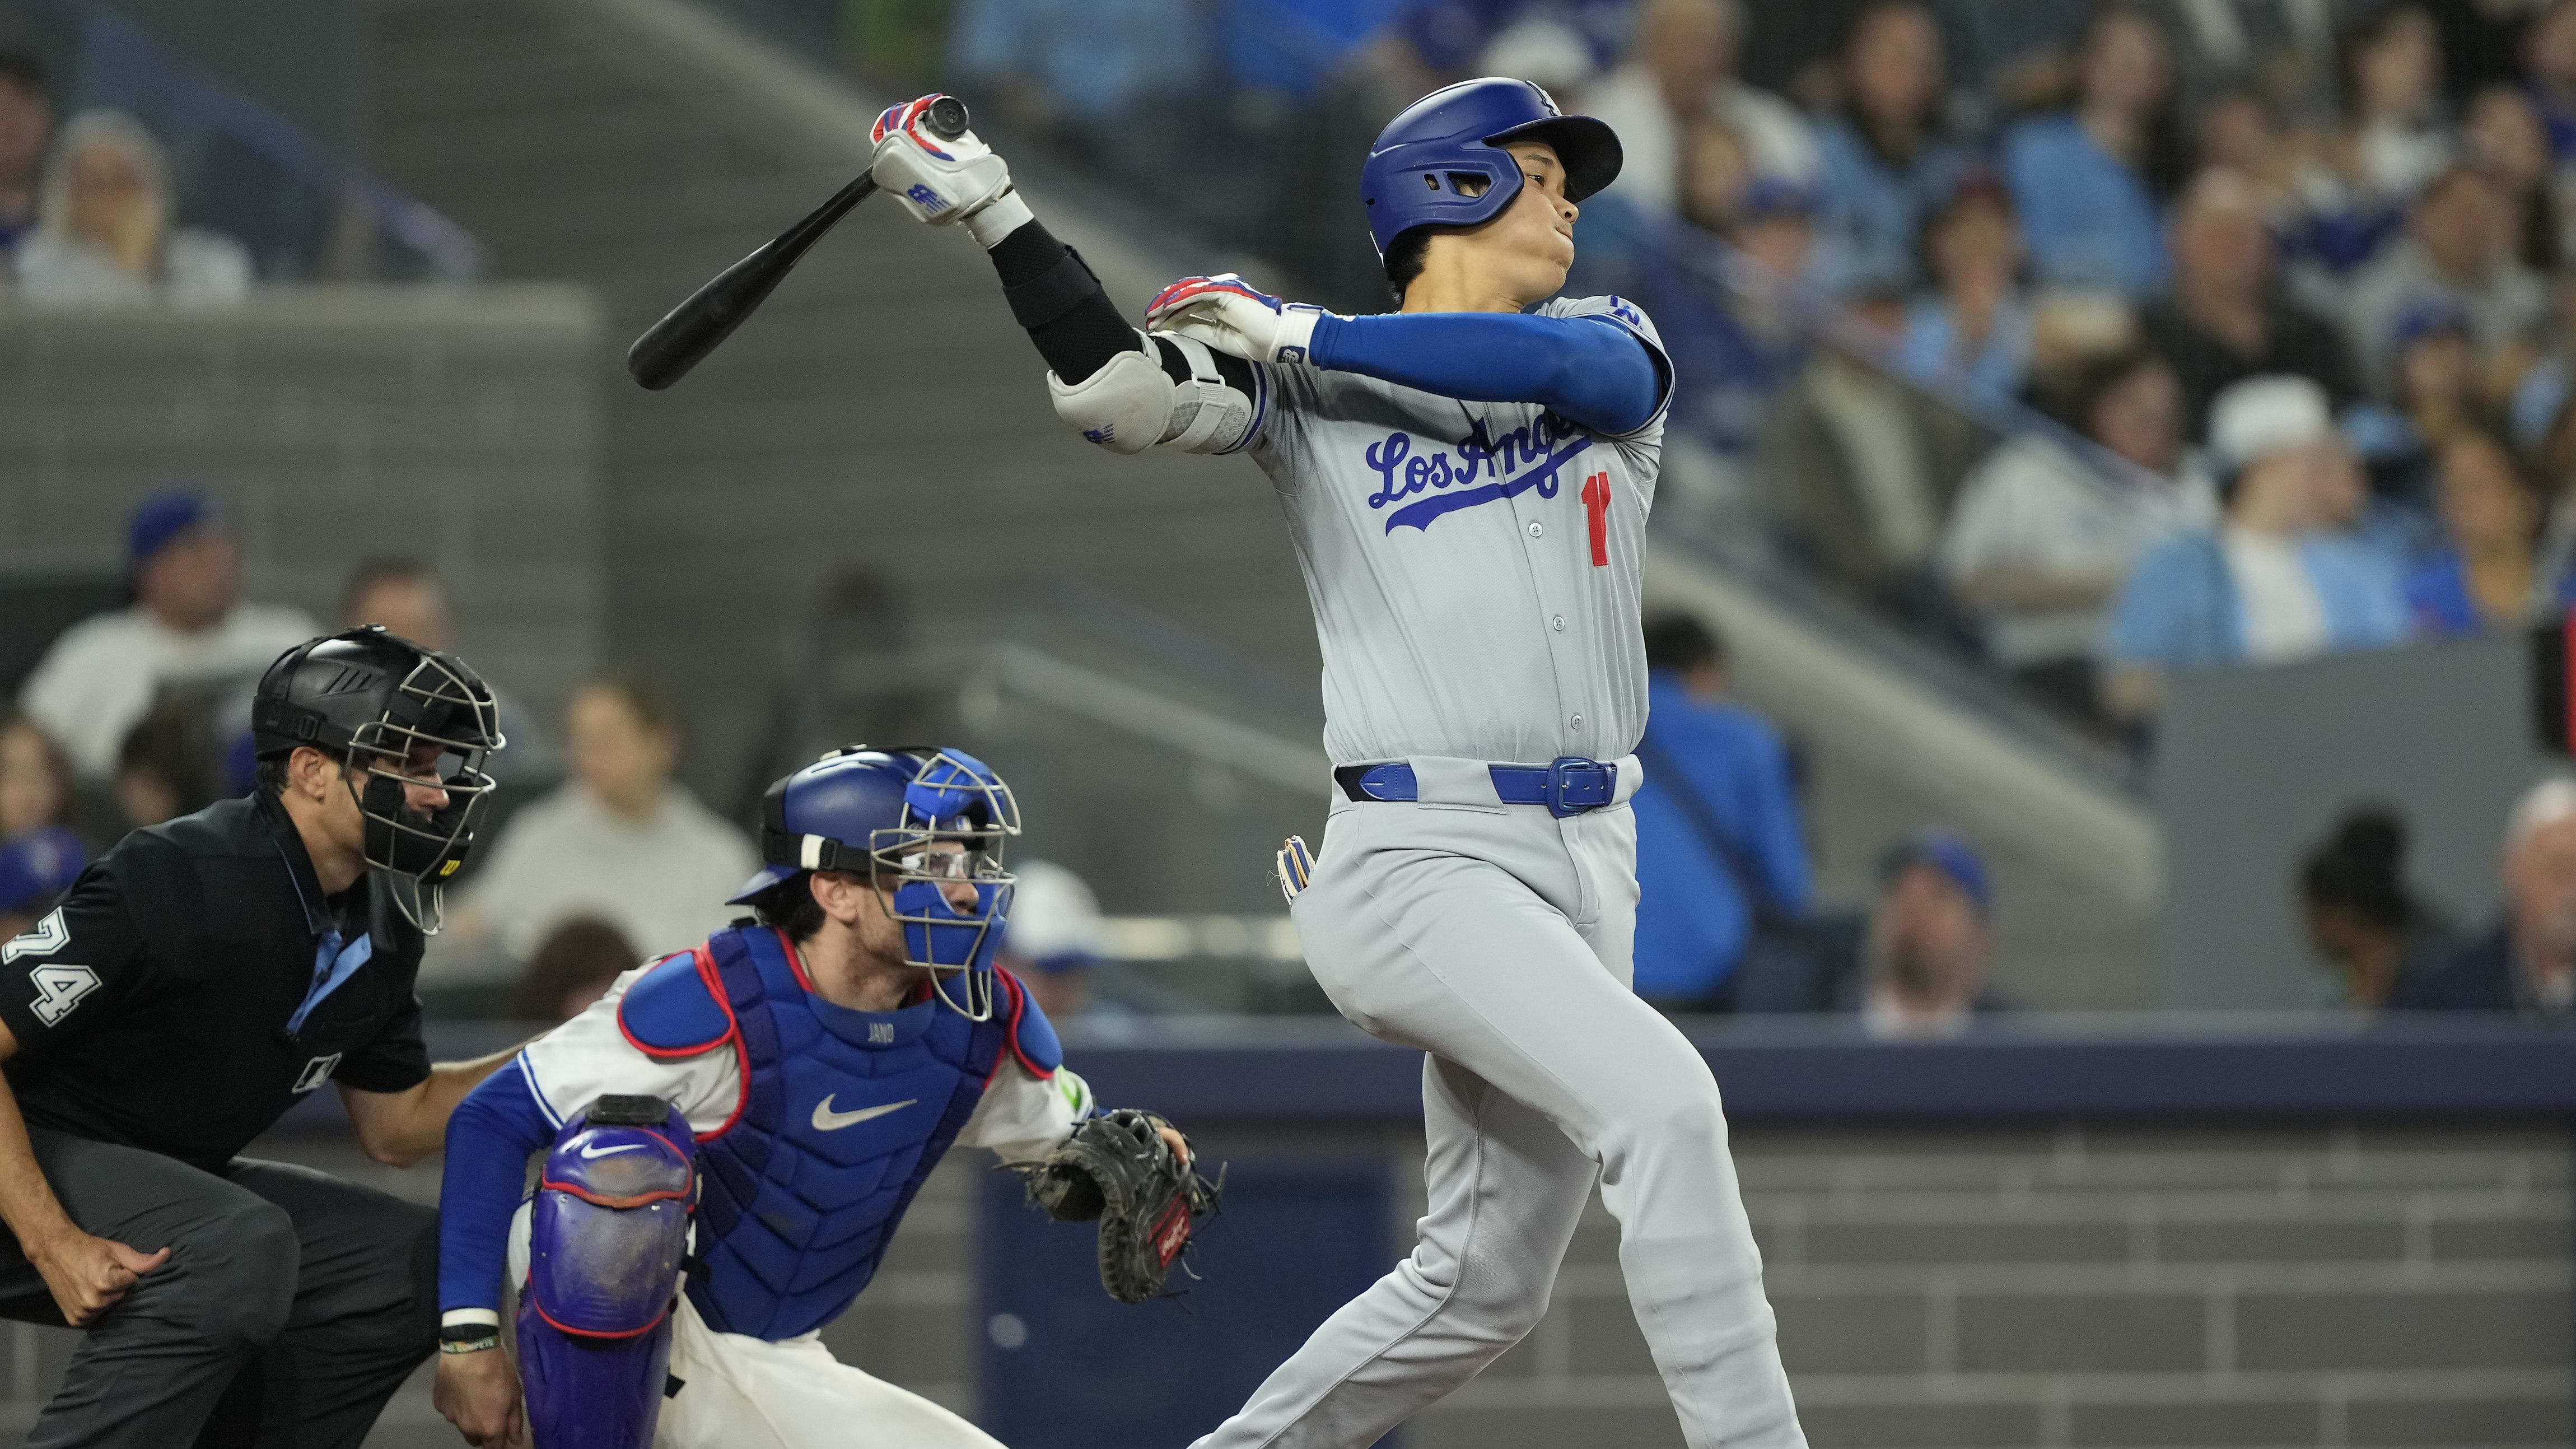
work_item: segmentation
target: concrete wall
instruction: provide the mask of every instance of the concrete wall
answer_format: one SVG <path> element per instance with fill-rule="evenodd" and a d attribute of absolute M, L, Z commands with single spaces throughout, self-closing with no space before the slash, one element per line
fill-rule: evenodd
<path fill-rule="evenodd" d="M 0 311 L 0 569 L 121 569 L 125 518 L 136 498 L 179 479 L 204 484 L 232 507 L 244 542 L 248 597 L 303 607 L 327 624 L 348 567 L 370 553 L 428 556 L 448 577 L 462 648 L 503 687 L 548 713 L 560 688 L 599 657 L 607 607 L 597 523 L 596 308 L 580 288 L 525 285 L 482 289 L 311 289 L 265 293 L 240 309 L 205 311 Z"/>
<path fill-rule="evenodd" d="M 1734 1143 L 1808 1437 L 1820 1449 L 1884 1446 L 2563 1446 L 2571 1441 L 2569 1137 L 2559 1128 L 2319 1126 L 2227 1129 L 2078 1127 L 1890 1132 L 1739 1129 Z M 1623 1298 L 1612 1224 L 1596 1205 L 1580 1231 L 1548 1317 L 1525 1343 L 1406 1432 L 1407 1449 L 1633 1449 L 1680 1444 L 1679 1432 Z M 845 1360 L 969 1413 L 976 1401 L 972 1217 L 984 1168 L 962 1155 L 930 1180 L 877 1283 L 825 1338 Z M 12 1326 L 0 1332 L 0 1433 L 25 1424 L 69 1351 L 70 1334 Z M 1387 1151 L 1400 1184 L 1393 1241 L 1408 1242 L 1419 1211 L 1418 1134 L 1349 1130 L 1322 1144 Z M 394 1402 L 372 1449 L 431 1449 L 454 1441 L 427 1405 L 426 1372 Z M 285 1151 L 410 1194 L 434 1192 L 434 1176 L 371 1169 L 334 1138 L 282 1139 Z M 1313 1150 L 1316 1132 L 1202 1133 L 1211 1154 L 1249 1156 L 1289 1140 Z"/>
<path fill-rule="evenodd" d="M 2372 802 L 2394 806 L 2409 823 L 2411 884 L 2469 933 L 2485 929 L 2498 902 L 2498 851 L 2510 805 L 2535 780 L 2567 770 L 2567 761 L 2544 755 L 2535 741 L 2528 640 L 2520 632 L 2347 655 L 2279 668 L 2204 673 L 2177 678 L 2159 728 L 2155 793 L 2167 847 L 2169 883 L 2159 934 L 2157 1004 L 2200 1008 L 2305 1006 L 2322 1000 L 2330 980 L 2312 958 L 2299 917 L 2295 884 L 2300 862 L 2350 809 Z"/>

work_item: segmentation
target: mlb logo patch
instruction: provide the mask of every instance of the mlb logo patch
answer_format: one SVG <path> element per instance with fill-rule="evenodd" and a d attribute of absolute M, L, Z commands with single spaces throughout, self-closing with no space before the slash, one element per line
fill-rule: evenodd
<path fill-rule="evenodd" d="M 333 1053 L 328 1055 L 311 1059 L 299 1074 L 292 1089 L 298 1095 L 311 1092 L 327 1081 L 342 1059 L 342 1053 Z"/>

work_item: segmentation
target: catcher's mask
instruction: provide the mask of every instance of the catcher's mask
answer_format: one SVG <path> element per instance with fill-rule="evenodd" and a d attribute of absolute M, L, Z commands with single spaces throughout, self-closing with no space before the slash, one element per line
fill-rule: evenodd
<path fill-rule="evenodd" d="M 475 822 L 495 782 L 483 768 L 491 753 L 505 746 L 492 693 L 480 676 L 453 655 L 429 650 L 373 625 L 308 642 L 281 655 L 262 676 L 253 701 L 254 750 L 261 759 L 281 758 L 306 745 L 336 755 L 343 764 L 343 780 L 364 820 L 363 859 L 384 877 L 403 916 L 429 935 L 440 928 L 442 884 L 457 871 L 473 845 Z M 435 784 L 446 800 L 434 813 L 415 809 L 409 802 L 410 787 Z"/>
<path fill-rule="evenodd" d="M 990 1020 L 995 1006 L 993 960 L 1016 879 L 1003 867 L 1006 840 L 1020 833 L 1019 809 L 1009 788 L 987 765 L 962 751 L 938 747 L 840 748 L 772 785 L 764 797 L 761 845 L 765 866 L 731 901 L 760 904 L 775 918 L 774 892 L 814 870 L 838 870 L 867 876 L 886 913 L 902 930 L 905 964 L 928 972 L 932 992 L 946 1006 L 973 1021 Z M 971 908 L 950 898 L 950 889 L 963 883 L 974 891 Z"/>

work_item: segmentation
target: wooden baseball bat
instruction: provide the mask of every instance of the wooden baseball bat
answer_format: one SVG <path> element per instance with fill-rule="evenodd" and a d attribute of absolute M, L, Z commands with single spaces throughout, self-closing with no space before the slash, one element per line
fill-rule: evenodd
<path fill-rule="evenodd" d="M 865 172 L 784 231 L 708 281 L 638 337 L 625 356 L 629 374 L 647 390 L 662 390 L 681 378 L 748 318 L 818 239 L 878 187 Z M 964 134 L 969 124 L 966 106 L 952 97 L 941 97 L 922 118 L 930 131 L 946 140 Z"/>

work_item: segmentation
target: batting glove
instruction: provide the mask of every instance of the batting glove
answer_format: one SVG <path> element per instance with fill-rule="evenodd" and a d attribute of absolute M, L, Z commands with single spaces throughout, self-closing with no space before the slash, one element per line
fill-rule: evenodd
<path fill-rule="evenodd" d="M 924 116 L 943 95 L 932 94 L 884 110 L 870 131 L 875 148 L 871 174 L 881 190 L 896 198 L 916 219 L 930 225 L 946 225 L 963 221 L 988 248 L 1029 217 L 1026 205 L 1014 196 L 1006 163 L 970 130 L 954 138 L 942 137 L 924 127 Z M 989 212 L 994 214 L 981 223 L 972 220 Z"/>
<path fill-rule="evenodd" d="M 1312 335 L 1321 319 L 1334 315 L 1312 305 L 1283 303 L 1279 298 L 1254 290 L 1235 273 L 1185 278 L 1168 286 L 1147 304 L 1146 318 L 1149 329 L 1168 331 L 1197 340 L 1218 351 L 1260 362 L 1301 364 L 1311 362 Z"/>

